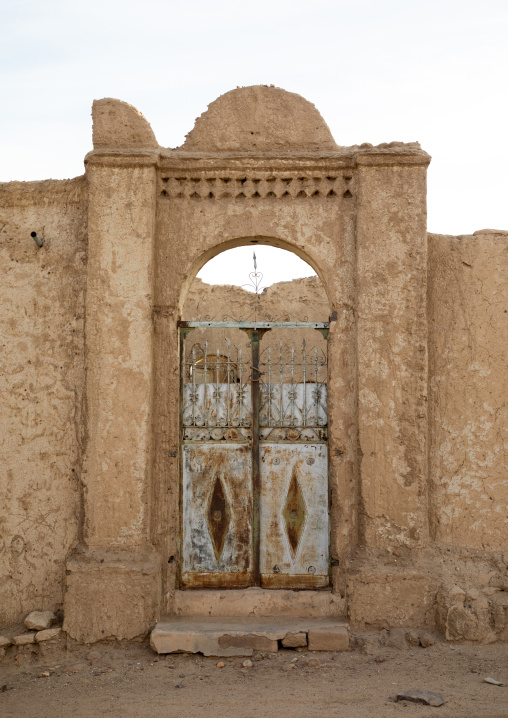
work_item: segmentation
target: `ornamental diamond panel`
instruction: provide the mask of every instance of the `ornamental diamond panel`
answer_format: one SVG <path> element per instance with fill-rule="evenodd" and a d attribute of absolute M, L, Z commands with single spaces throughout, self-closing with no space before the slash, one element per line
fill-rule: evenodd
<path fill-rule="evenodd" d="M 282 514 L 285 522 L 285 527 L 292 554 L 294 559 L 297 552 L 306 518 L 306 510 L 305 503 L 297 477 L 295 469 L 293 471 L 285 504 Z"/>
<path fill-rule="evenodd" d="M 216 476 L 210 498 L 208 510 L 208 525 L 214 549 L 217 562 L 219 562 L 230 522 L 230 512 L 224 486 L 219 476 Z"/>

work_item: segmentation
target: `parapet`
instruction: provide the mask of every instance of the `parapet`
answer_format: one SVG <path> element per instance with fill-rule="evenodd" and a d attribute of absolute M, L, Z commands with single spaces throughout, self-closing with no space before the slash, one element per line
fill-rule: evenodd
<path fill-rule="evenodd" d="M 94 149 L 113 148 L 157 148 L 158 144 L 150 124 L 142 114 L 133 106 L 120 100 L 111 98 L 104 98 L 93 102 L 92 110 L 93 126 L 93 141 Z"/>

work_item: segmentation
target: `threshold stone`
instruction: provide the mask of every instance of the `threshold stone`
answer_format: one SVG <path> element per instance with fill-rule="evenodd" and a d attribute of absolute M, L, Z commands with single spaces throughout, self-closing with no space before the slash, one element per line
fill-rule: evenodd
<path fill-rule="evenodd" d="M 197 617 L 167 617 L 158 622 L 151 634 L 150 643 L 153 650 L 160 654 L 177 652 L 200 653 L 206 656 L 252 656 L 254 651 L 277 652 L 280 640 L 283 646 L 308 645 L 309 650 L 340 651 L 348 650 L 349 645 L 348 623 L 340 619 L 261 617 L 248 618 L 228 617 Z"/>

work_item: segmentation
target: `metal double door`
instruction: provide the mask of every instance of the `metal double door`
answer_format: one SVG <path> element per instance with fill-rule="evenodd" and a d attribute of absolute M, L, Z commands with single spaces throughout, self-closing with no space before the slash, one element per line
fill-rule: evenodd
<path fill-rule="evenodd" d="M 184 587 L 213 587 L 317 588 L 329 585 L 329 493 L 327 431 L 326 340 L 328 325 L 324 323 L 302 323 L 180 322 L 181 370 L 181 548 L 180 584 Z"/>

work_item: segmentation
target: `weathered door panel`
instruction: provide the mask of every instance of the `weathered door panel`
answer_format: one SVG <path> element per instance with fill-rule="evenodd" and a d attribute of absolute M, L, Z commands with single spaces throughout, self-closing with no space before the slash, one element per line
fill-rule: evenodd
<path fill-rule="evenodd" d="M 326 338 L 315 338 L 314 329 L 326 330 L 325 325 L 281 323 L 262 326 L 223 322 L 195 322 L 182 325 L 181 405 L 182 455 L 182 557 L 180 577 L 182 587 L 238 587 L 252 585 L 277 588 L 317 588 L 329 585 L 329 540 L 327 443 Z M 236 332 L 233 345 L 231 336 L 221 336 L 222 329 Z M 293 342 L 293 328 L 299 333 Z"/>
<path fill-rule="evenodd" d="M 329 538 L 327 448 L 326 444 L 280 443 L 262 443 L 260 451 L 261 494 L 260 509 L 261 535 L 261 554 L 260 558 L 261 586 L 268 587 L 306 588 L 323 587 L 329 585 Z"/>
<path fill-rule="evenodd" d="M 250 443 L 241 444 L 215 443 L 185 443 L 183 447 L 182 466 L 183 470 L 182 501 L 182 585 L 189 587 L 238 587 L 252 584 L 252 467 Z"/>

